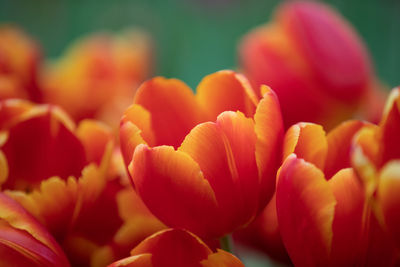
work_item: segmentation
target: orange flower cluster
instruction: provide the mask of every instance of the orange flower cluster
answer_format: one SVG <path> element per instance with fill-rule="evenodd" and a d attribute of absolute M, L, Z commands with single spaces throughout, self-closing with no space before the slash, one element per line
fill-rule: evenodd
<path fill-rule="evenodd" d="M 273 22 L 250 33 L 240 45 L 241 68 L 246 75 L 230 70 L 222 70 L 204 77 L 194 91 L 180 80 L 157 77 L 144 81 L 152 71 L 151 41 L 145 34 L 130 31 L 119 36 L 97 35 L 80 41 L 59 60 L 43 67 L 38 46 L 19 30 L 8 26 L 0 28 L 0 266 L 140 266 L 204 266 L 245 266 L 232 250 L 230 235 L 234 233 L 234 242 L 252 246 L 283 262 L 297 266 L 395 266 L 399 264 L 400 232 L 397 227 L 400 221 L 400 88 L 393 89 L 383 109 L 381 86 L 375 75 L 367 52 L 352 28 L 329 7 L 315 2 L 291 2 L 280 6 Z"/>

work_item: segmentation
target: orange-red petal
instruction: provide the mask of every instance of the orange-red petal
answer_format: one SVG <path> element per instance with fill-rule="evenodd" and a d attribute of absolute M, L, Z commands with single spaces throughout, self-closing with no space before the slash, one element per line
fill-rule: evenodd
<path fill-rule="evenodd" d="M 336 201 L 331 189 L 322 172 L 313 165 L 295 157 L 295 155 L 291 155 L 285 161 L 280 172 L 279 180 L 277 186 L 276 200 L 278 220 L 282 239 L 291 259 L 296 266 L 324 266 L 327 262 L 331 251 L 332 233 L 332 225 Z"/>
<path fill-rule="evenodd" d="M 143 83 L 138 90 L 134 99 L 134 103 L 140 105 L 151 114 L 151 123 L 155 138 L 156 145 L 171 145 L 177 148 L 192 128 L 200 122 L 205 121 L 204 114 L 201 110 L 191 89 L 184 83 L 176 79 L 166 79 L 161 77 L 157 77 Z"/>
<path fill-rule="evenodd" d="M 217 252 L 209 255 L 207 259 L 201 261 L 201 266 L 204 267 L 244 267 L 244 264 L 237 258 L 233 255 L 223 250 L 217 249 Z"/>
<path fill-rule="evenodd" d="M 209 115 L 211 120 L 215 120 L 219 114 L 225 111 L 241 111 L 248 117 L 253 117 L 258 100 L 256 95 L 247 79 L 242 75 L 230 70 L 224 70 L 209 75 L 203 78 L 203 79 L 197 87 L 196 98 L 200 105 Z"/>
<path fill-rule="evenodd" d="M 179 151 L 175 151 L 172 147 L 165 146 L 150 148 L 145 145 L 139 145 L 135 151 L 132 162 L 129 168 L 132 179 L 138 193 L 151 212 L 168 226 L 181 227 L 192 231 L 202 236 L 207 235 L 214 235 L 213 228 L 219 227 L 214 221 L 216 214 L 216 201 L 214 193 L 208 181 L 204 178 L 199 166 L 190 156 L 185 153 Z"/>
<path fill-rule="evenodd" d="M 284 141 L 284 145 L 283 160 L 292 153 L 295 153 L 298 158 L 302 158 L 308 162 L 313 163 L 317 167 L 322 170 L 325 166 L 326 156 L 328 152 L 328 144 L 326 138 L 325 132 L 321 126 L 317 124 L 309 123 L 298 123 L 289 128 L 286 133 Z"/>

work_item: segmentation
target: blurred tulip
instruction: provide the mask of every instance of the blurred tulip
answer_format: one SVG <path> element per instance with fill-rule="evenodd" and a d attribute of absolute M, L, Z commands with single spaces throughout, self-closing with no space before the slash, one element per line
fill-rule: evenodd
<path fill-rule="evenodd" d="M 109 127 L 97 121 L 91 120 L 82 120 L 77 127 L 65 113 L 55 106 L 47 105 L 37 105 L 21 100 L 7 100 L 0 103 L 0 131 L 4 137 L 0 147 L 0 168 L 6 171 L 0 172 L 0 185 L 7 193 L 25 207 L 36 219 L 42 223 L 61 245 L 73 266 L 105 266 L 115 260 L 129 255 L 129 249 L 136 245 L 147 236 L 165 227 L 149 212 L 135 195 L 126 176 L 122 157 L 118 150 L 111 152 L 114 137 Z M 111 247 L 112 255 L 103 256 L 102 251 L 107 246 Z M 124 194 L 123 201 L 119 200 L 121 194 Z"/>
<path fill-rule="evenodd" d="M 206 239 L 221 237 L 251 222 L 272 196 L 283 128 L 278 100 L 273 92 L 266 87 L 263 99 L 257 104 L 252 90 L 245 78 L 231 71 L 221 71 L 205 77 L 198 87 L 196 97 L 183 82 L 173 79 L 155 78 L 145 83 L 139 88 L 134 100 L 134 104 L 126 112 L 122 119 L 120 132 L 121 148 L 135 187 L 138 193 L 153 214 L 168 226 L 185 228 Z M 216 118 L 216 122 L 202 122 Z"/>
<path fill-rule="evenodd" d="M 43 72 L 42 79 L 44 94 L 46 102 L 60 105 L 76 120 L 87 118 L 93 118 L 98 119 L 112 126 L 116 126 L 124 110 L 128 107 L 138 85 L 150 75 L 153 67 L 152 56 L 153 51 L 150 38 L 142 32 L 134 31 L 129 31 L 117 36 L 105 34 L 98 34 L 79 41 L 69 48 L 63 57 L 51 65 Z"/>
<path fill-rule="evenodd" d="M 222 250 L 218 250 L 214 253 L 206 244 L 201 241 L 198 237 L 187 231 L 178 229 L 169 229 L 159 232 L 147 238 L 131 251 L 131 257 L 126 258 L 113 263 L 109 267 L 125 266 L 138 267 L 145 266 L 164 267 L 184 267 L 188 266 L 199 267 L 240 267 L 245 266 L 236 257 L 229 253 Z"/>
<path fill-rule="evenodd" d="M 51 267 L 53 266 L 66 267 L 70 266 L 62 250 L 52 236 L 48 233 L 44 227 L 29 214 L 16 202 L 3 193 L 0 193 L 0 250 L 1 266 L 24 266 Z"/>
<path fill-rule="evenodd" d="M 373 126 L 356 121 L 344 123 L 334 130 L 326 137 L 322 127 L 318 125 L 301 123 L 293 126 L 287 131 L 284 142 L 284 155 L 286 159 L 278 173 L 276 195 L 276 209 L 279 229 L 283 242 L 292 261 L 295 266 L 390 266 L 394 263 L 395 252 L 392 244 L 370 209 L 365 197 L 362 186 L 350 165 L 350 151 L 353 137 L 360 128 Z"/>
<path fill-rule="evenodd" d="M 281 103 L 285 127 L 303 121 L 320 123 L 329 129 L 342 121 L 360 113 L 370 119 L 375 119 L 383 104 L 384 92 L 378 90 L 379 84 L 374 75 L 370 58 L 364 45 L 352 27 L 336 12 L 327 5 L 312 1 L 289 1 L 279 7 L 273 21 L 252 31 L 243 39 L 239 51 L 241 68 L 255 86 L 266 84 L 275 90 Z"/>
<path fill-rule="evenodd" d="M 352 157 L 354 167 L 363 184 L 369 201 L 373 210 L 382 224 L 397 246 L 400 247 L 400 233 L 397 226 L 400 222 L 400 200 L 399 196 L 400 184 L 400 144 L 399 140 L 400 134 L 400 88 L 394 88 L 391 93 L 386 104 L 383 116 L 378 126 L 374 127 L 365 128 L 361 130 L 354 140 L 355 146 Z"/>
<path fill-rule="evenodd" d="M 36 43 L 18 28 L 8 25 L 0 26 L 0 100 L 11 98 L 21 98 L 30 99 L 34 101 L 41 101 L 41 91 L 39 90 L 37 78 L 39 65 L 41 58 L 40 51 Z"/>

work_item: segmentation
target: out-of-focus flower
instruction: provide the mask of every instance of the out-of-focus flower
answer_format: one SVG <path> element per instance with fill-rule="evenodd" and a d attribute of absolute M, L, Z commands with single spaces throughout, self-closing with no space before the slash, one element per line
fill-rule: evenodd
<path fill-rule="evenodd" d="M 355 146 L 352 157 L 354 167 L 358 175 L 364 184 L 365 192 L 370 203 L 371 207 L 397 246 L 400 247 L 400 232 L 398 226 L 400 222 L 400 199 L 399 197 L 400 183 L 400 88 L 394 88 L 391 93 L 386 104 L 383 116 L 378 126 L 365 128 L 361 130 L 354 140 Z"/>
<path fill-rule="evenodd" d="M 132 105 L 122 118 L 120 132 L 121 148 L 135 187 L 139 195 L 152 213 L 168 226 L 185 228 L 204 238 L 218 238 L 250 223 L 269 200 L 274 190 L 275 178 L 283 129 L 278 99 L 268 87 L 263 87 L 264 96 L 258 104 L 251 87 L 244 77 L 231 71 L 221 71 L 205 77 L 198 87 L 196 97 L 183 82 L 173 79 L 155 78 L 145 83 L 139 88 Z M 216 117 L 216 122 L 203 122 L 208 120 L 214 121 Z"/>
<path fill-rule="evenodd" d="M 327 139 L 320 125 L 300 123 L 291 127 L 286 134 L 284 142 L 284 155 L 286 159 L 278 173 L 276 195 L 276 210 L 280 234 L 289 255 L 295 266 L 353 266 L 357 265 L 370 266 L 390 266 L 393 262 L 396 254 L 392 244 L 370 209 L 361 185 L 353 169 L 348 167 L 350 163 L 350 152 L 353 135 L 362 127 L 374 127 L 357 121 L 352 121 L 341 125 L 329 134 Z"/>
<path fill-rule="evenodd" d="M 131 257 L 125 258 L 113 263 L 108 267 L 128 266 L 135 267 L 148 266 L 160 267 L 165 266 L 184 267 L 188 266 L 199 267 L 240 267 L 244 266 L 242 262 L 231 254 L 222 250 L 218 250 L 214 253 L 207 245 L 196 236 L 188 231 L 177 229 L 169 229 L 159 232 L 147 238 L 131 251 Z"/>
<path fill-rule="evenodd" d="M 153 54 L 152 43 L 147 35 L 138 31 L 128 31 L 116 36 L 105 34 L 98 34 L 79 41 L 66 51 L 64 56 L 52 64 L 43 72 L 42 79 L 45 101 L 51 103 L 59 105 L 65 109 L 76 121 L 86 118 L 95 118 L 115 127 L 124 110 L 130 105 L 137 86 L 151 74 L 153 66 L 152 58 Z"/>
<path fill-rule="evenodd" d="M 117 149 L 111 154 L 113 135 L 109 127 L 97 121 L 91 120 L 82 120 L 76 128 L 69 117 L 56 106 L 46 105 L 37 105 L 21 100 L 7 100 L 0 103 L 0 140 L 0 186 L 12 197 L 24 206 L 36 219 L 42 223 L 61 245 L 73 266 L 104 266 L 118 259 L 129 255 L 129 250 L 149 235 L 166 227 L 149 212 L 135 195 L 126 176 L 122 157 Z"/>
<path fill-rule="evenodd" d="M 34 101 L 41 101 L 41 93 L 38 86 L 37 76 L 39 64 L 41 59 L 41 55 L 38 47 L 35 42 L 19 29 L 9 25 L 0 26 L 0 100 L 11 98 L 21 98 L 30 99 Z"/>
<path fill-rule="evenodd" d="M 49 267 L 53 266 L 66 267 L 70 266 L 63 252 L 57 243 L 44 227 L 27 212 L 15 201 L 3 193 L 0 193 L 0 250 L 1 266 L 34 266 L 41 267 L 45 266 Z"/>
<path fill-rule="evenodd" d="M 276 12 L 274 20 L 268 24 L 254 30 L 245 37 L 240 46 L 240 63 L 243 71 L 255 85 L 266 84 L 275 90 L 281 103 L 283 116 L 286 127 L 301 121 L 314 122 L 322 124 L 327 128 L 332 128 L 340 122 L 351 117 L 357 112 L 371 119 L 379 119 L 379 113 L 384 102 L 384 93 L 378 90 L 379 85 L 374 75 L 367 50 L 354 30 L 342 17 L 329 7 L 321 3 L 308 1 L 291 1 L 280 6 Z"/>

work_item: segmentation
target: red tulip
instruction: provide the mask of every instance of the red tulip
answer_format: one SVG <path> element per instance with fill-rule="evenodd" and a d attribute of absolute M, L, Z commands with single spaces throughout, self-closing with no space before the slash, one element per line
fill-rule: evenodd
<path fill-rule="evenodd" d="M 265 87 L 266 94 L 256 107 L 251 89 L 244 77 L 229 71 L 222 71 L 208 76 L 199 84 L 196 97 L 184 83 L 173 79 L 155 78 L 143 84 L 139 89 L 134 100 L 135 104 L 127 110 L 121 122 L 121 147 L 135 187 L 138 193 L 153 214 L 168 226 L 185 228 L 204 238 L 217 238 L 229 233 L 251 222 L 268 201 L 274 189 L 274 178 L 282 133 L 282 125 L 278 101 L 274 93 Z M 216 122 L 201 122 L 217 118 Z M 232 110 L 220 114 L 223 110 Z M 208 102 L 209 110 L 205 109 Z"/>
<path fill-rule="evenodd" d="M 42 225 L 37 221 L 16 202 L 2 193 L 0 193 L 0 250 L 1 266 L 33 266 L 42 267 L 46 266 L 50 267 L 53 266 L 66 267 L 70 266 L 62 250 L 54 239 Z"/>
<path fill-rule="evenodd" d="M 400 172 L 400 145 L 399 141 L 400 131 L 400 88 L 395 88 L 391 93 L 385 107 L 384 113 L 379 125 L 375 127 L 371 127 L 361 130 L 355 139 L 355 147 L 353 155 L 353 165 L 365 188 L 366 194 L 371 204 L 371 207 L 390 236 L 397 246 L 400 247 L 400 233 L 397 226 L 400 222 L 400 218 L 398 215 L 400 211 L 400 200 L 398 196 Z"/>
<path fill-rule="evenodd" d="M 131 251 L 132 256 L 113 263 L 109 267 L 127 266 L 136 267 L 146 266 L 163 267 L 171 266 L 178 267 L 194 266 L 213 267 L 236 267 L 245 266 L 236 257 L 229 253 L 222 250 L 213 253 L 207 245 L 201 241 L 198 237 L 187 231 L 176 229 L 170 229 L 161 231 L 147 238 Z"/>
<path fill-rule="evenodd" d="M 240 61 L 243 71 L 255 85 L 266 84 L 276 91 L 282 106 L 282 111 L 286 127 L 301 121 L 317 122 L 330 129 L 341 121 L 348 119 L 365 103 L 364 112 L 372 113 L 368 116 L 376 116 L 373 111 L 381 109 L 382 93 L 375 88 L 377 83 L 367 50 L 353 28 L 338 14 L 328 6 L 321 3 L 310 1 L 292 1 L 281 5 L 275 13 L 273 21 L 254 30 L 245 37 L 240 46 Z"/>
<path fill-rule="evenodd" d="M 281 237 L 291 259 L 296 266 L 352 266 L 356 265 L 377 266 L 388 266 L 392 264 L 395 256 L 393 246 L 376 219 L 367 202 L 361 185 L 353 169 L 348 167 L 350 163 L 350 152 L 352 136 L 362 127 L 374 127 L 370 125 L 363 126 L 361 122 L 349 122 L 332 131 L 326 139 L 321 126 L 310 124 L 301 124 L 292 126 L 286 134 L 284 153 L 286 159 L 281 168 L 277 179 L 276 202 L 277 216 Z"/>

